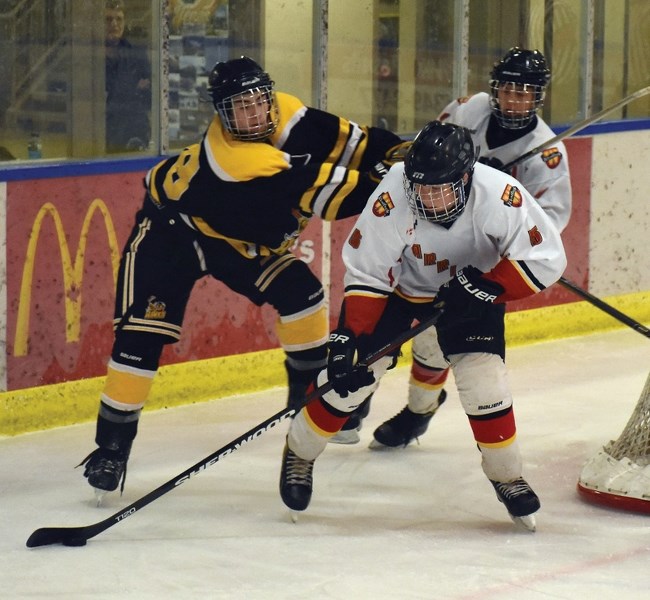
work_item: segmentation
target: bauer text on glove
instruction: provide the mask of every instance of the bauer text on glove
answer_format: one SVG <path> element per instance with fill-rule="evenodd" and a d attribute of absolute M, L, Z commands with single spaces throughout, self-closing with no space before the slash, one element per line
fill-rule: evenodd
<path fill-rule="evenodd" d="M 480 319 L 483 315 L 488 305 L 492 304 L 503 291 L 502 286 L 483 277 L 483 273 L 475 267 L 467 266 L 457 272 L 455 277 L 444 285 L 438 292 L 437 299 L 444 302 L 445 310 L 439 322 L 443 327 L 452 321 Z"/>

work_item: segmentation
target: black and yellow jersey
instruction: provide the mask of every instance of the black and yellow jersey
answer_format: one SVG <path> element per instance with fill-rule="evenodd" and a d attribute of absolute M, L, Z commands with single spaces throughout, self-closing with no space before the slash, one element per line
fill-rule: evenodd
<path fill-rule="evenodd" d="M 159 207 L 176 212 L 189 225 L 205 236 L 224 239 L 246 256 L 287 251 L 313 214 L 329 221 L 360 213 L 375 186 L 366 173 L 401 139 L 389 131 L 371 127 L 362 127 L 351 121 L 305 105 L 298 99 L 285 93 L 276 93 L 280 119 L 277 129 L 269 140 L 262 142 L 235 141 L 224 129 L 218 116 L 214 117 L 201 142 L 185 148 L 180 154 L 161 161 L 148 172 L 145 182 L 150 199 Z"/>

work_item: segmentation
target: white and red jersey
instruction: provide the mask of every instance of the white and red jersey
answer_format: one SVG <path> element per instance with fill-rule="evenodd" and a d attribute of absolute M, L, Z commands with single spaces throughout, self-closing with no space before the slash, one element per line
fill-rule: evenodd
<path fill-rule="evenodd" d="M 571 215 L 572 197 L 569 168 L 565 146 L 561 141 L 515 166 L 512 173 L 537 200 L 560 232 L 566 227 Z M 480 148 L 480 157 L 498 158 L 502 163 L 506 164 L 518 158 L 530 150 L 553 138 L 555 134 L 547 124 L 537 115 L 536 127 L 517 139 L 493 148 L 489 147 L 486 135 L 491 114 L 490 97 L 487 93 L 483 92 L 471 96 L 457 99 L 448 104 L 437 119 L 463 126 L 470 130 L 475 146 Z"/>
<path fill-rule="evenodd" d="M 476 164 L 465 209 L 451 225 L 445 226 L 416 218 L 408 205 L 403 183 L 404 163 L 398 163 L 392 168 L 371 197 L 344 245 L 343 258 L 346 268 L 345 282 L 346 323 L 356 334 L 372 332 L 388 296 L 394 292 L 414 302 L 428 301 L 435 297 L 440 287 L 454 277 L 459 269 L 471 265 L 482 271 L 485 277 L 500 284 L 505 291 L 495 301 L 504 302 L 525 297 L 541 291 L 559 279 L 566 266 L 566 258 L 559 232 L 549 218 L 519 181 L 509 175 L 481 164 Z"/>

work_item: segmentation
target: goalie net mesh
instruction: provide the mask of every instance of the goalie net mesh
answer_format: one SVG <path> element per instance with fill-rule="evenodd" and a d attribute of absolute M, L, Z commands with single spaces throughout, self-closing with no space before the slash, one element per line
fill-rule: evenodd
<path fill-rule="evenodd" d="M 634 411 L 618 439 L 610 442 L 584 465 L 578 481 L 578 490 L 581 496 L 588 501 L 625 510 L 650 513 L 650 372 L 643 390 Z"/>

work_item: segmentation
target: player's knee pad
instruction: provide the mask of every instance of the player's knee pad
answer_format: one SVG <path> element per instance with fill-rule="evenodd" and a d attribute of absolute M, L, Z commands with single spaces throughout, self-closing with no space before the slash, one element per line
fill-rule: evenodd
<path fill-rule="evenodd" d="M 413 359 L 423 366 L 439 369 L 444 369 L 448 366 L 438 342 L 437 332 L 435 327 L 430 327 L 413 338 L 412 349 Z"/>
<path fill-rule="evenodd" d="M 439 345 L 435 327 L 430 327 L 418 335 L 413 340 L 412 349 L 413 359 L 409 383 L 408 405 L 410 410 L 416 413 L 423 414 L 437 409 L 441 393 L 449 372 L 448 364 Z"/>
<path fill-rule="evenodd" d="M 501 411 L 512 407 L 512 397 L 510 392 L 505 364 L 498 355 L 486 353 L 469 353 L 465 354 L 456 354 L 449 357 L 461 403 L 466 414 L 472 416 L 481 416 Z"/>
<path fill-rule="evenodd" d="M 499 355 L 486 353 L 451 354 L 450 359 L 461 403 L 469 419 L 473 434 L 482 455 L 482 467 L 488 478 L 498 481 L 510 481 L 521 476 L 521 458 L 516 436 L 516 426 L 505 365 Z"/>

